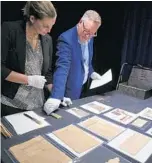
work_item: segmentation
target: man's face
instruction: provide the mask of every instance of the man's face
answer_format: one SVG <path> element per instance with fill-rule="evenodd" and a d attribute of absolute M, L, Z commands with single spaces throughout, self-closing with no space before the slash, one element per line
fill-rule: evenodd
<path fill-rule="evenodd" d="M 82 21 L 82 19 L 79 23 L 78 33 L 80 41 L 85 42 L 89 40 L 90 38 L 98 36 L 97 35 L 97 31 L 100 25 L 99 24 L 94 22 L 90 20 L 88 20 Z"/>
<path fill-rule="evenodd" d="M 51 30 L 56 21 L 56 18 L 51 18 L 47 17 L 40 20 L 41 19 L 35 19 L 33 25 L 33 26 L 38 34 L 43 35 L 47 35 L 45 34 L 50 33 Z"/>

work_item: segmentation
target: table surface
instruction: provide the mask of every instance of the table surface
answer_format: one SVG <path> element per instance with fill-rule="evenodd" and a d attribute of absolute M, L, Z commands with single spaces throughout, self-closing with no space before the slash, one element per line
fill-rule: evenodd
<path fill-rule="evenodd" d="M 60 119 L 56 119 L 50 116 L 46 116 L 45 113 L 40 110 L 37 110 L 36 113 L 40 115 L 45 117 L 46 119 L 51 125 L 43 128 L 32 131 L 22 135 L 18 136 L 3 118 L 2 119 L 3 124 L 9 129 L 14 136 L 10 139 L 4 139 L 3 135 L 2 137 L 1 135 L 1 159 L 3 163 L 10 163 L 14 162 L 9 158 L 7 153 L 7 149 L 12 146 L 30 139 L 38 135 L 40 135 L 45 136 L 46 134 L 58 129 L 59 129 L 71 124 L 76 124 L 81 121 L 90 117 L 97 114 L 90 113 L 89 117 L 81 118 L 81 119 L 65 111 L 67 109 L 75 107 L 80 108 L 80 106 L 89 102 L 96 101 L 98 101 L 104 104 L 106 104 L 115 108 L 121 108 L 128 111 L 133 113 L 137 113 L 144 109 L 146 107 L 152 107 L 152 97 L 145 100 L 143 100 L 128 96 L 115 91 L 104 94 L 103 96 L 101 96 L 97 95 L 73 101 L 73 102 L 72 106 L 59 109 L 56 113 L 62 116 L 62 118 Z M 100 146 L 79 159 L 76 159 L 76 162 L 83 163 L 104 163 L 111 158 L 115 158 L 115 157 L 119 156 L 120 160 L 120 163 L 138 163 L 138 162 L 129 157 L 114 149 L 113 149 L 105 144 Z M 108 120 L 127 128 L 130 128 L 141 133 L 145 133 L 145 131 L 149 129 L 145 127 L 145 130 L 141 130 L 133 127 L 129 125 L 125 125 L 118 123 L 120 122 L 115 122 L 105 117 L 101 114 L 100 114 L 96 116 L 98 116 Z M 146 162 L 147 163 L 152 163 L 152 154 Z"/>

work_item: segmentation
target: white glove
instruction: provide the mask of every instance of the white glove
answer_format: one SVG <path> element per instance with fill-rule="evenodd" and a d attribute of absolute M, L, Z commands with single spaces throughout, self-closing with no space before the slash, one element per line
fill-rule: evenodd
<path fill-rule="evenodd" d="M 54 111 L 59 108 L 59 106 L 61 102 L 61 100 L 52 98 L 50 98 L 45 102 L 44 106 L 44 110 L 47 114 L 48 115 L 49 115 Z"/>
<path fill-rule="evenodd" d="M 70 106 L 72 103 L 71 99 L 66 97 L 64 97 L 62 102 L 60 103 L 64 106 Z"/>
<path fill-rule="evenodd" d="M 91 74 L 91 78 L 94 80 L 100 80 L 101 78 L 101 77 L 98 73 L 94 72 Z"/>
<path fill-rule="evenodd" d="M 44 85 L 46 81 L 46 80 L 44 76 L 36 75 L 31 75 L 33 76 L 28 76 L 28 85 L 31 86 L 41 89 L 43 89 Z"/>

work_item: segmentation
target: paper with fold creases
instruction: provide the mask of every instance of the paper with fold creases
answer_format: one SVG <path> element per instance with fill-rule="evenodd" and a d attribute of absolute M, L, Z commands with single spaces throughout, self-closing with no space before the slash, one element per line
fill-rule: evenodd
<path fill-rule="evenodd" d="M 14 157 L 21 163 L 43 163 L 41 162 L 48 163 L 72 163 L 72 159 L 68 157 L 68 156 L 53 145 L 50 143 L 45 139 L 41 136 L 38 136 L 25 142 L 14 146 L 10 148 L 9 149 L 9 150 Z"/>
<path fill-rule="evenodd" d="M 127 129 L 118 136 L 108 143 L 109 146 L 125 154 L 142 163 L 145 163 L 150 156 L 151 156 L 152 152 L 152 138 L 148 136 L 142 134 L 138 132 L 134 131 L 130 129 Z"/>
<path fill-rule="evenodd" d="M 88 133 L 84 131 L 78 127 L 73 125 L 70 125 L 68 126 L 48 134 L 47 135 L 54 140 L 59 144 L 70 151 L 75 155 L 78 157 L 80 157 L 97 147 L 103 143 L 103 141 Z"/>
<path fill-rule="evenodd" d="M 100 80 L 92 80 L 90 87 L 90 89 L 96 88 L 108 83 L 108 82 L 112 81 L 112 73 L 111 69 L 109 70 L 103 75 L 102 75 Z"/>
<path fill-rule="evenodd" d="M 106 139 L 109 141 L 111 140 L 125 130 L 126 129 L 122 127 L 112 123 L 108 121 L 103 119 L 96 116 L 94 116 L 86 120 L 79 123 L 78 125 L 79 125 L 92 132 L 93 133 Z"/>

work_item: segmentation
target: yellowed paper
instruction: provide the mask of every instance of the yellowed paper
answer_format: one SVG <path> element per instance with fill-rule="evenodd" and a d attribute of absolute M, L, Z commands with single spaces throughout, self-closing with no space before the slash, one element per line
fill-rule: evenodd
<path fill-rule="evenodd" d="M 139 133 L 136 133 L 134 134 L 128 138 L 127 138 L 122 144 L 121 143 L 119 148 L 124 151 L 127 152 L 132 155 L 136 155 L 151 139 L 152 138 L 143 135 Z"/>
<path fill-rule="evenodd" d="M 82 153 L 85 152 L 90 149 L 94 147 L 98 147 L 96 146 L 100 145 L 100 142 L 92 136 L 87 133 L 81 129 L 73 125 L 70 125 L 66 127 L 58 130 L 52 133 L 62 141 L 76 152 L 78 153 Z"/>
<path fill-rule="evenodd" d="M 68 156 L 58 149 L 53 145 L 47 141 L 47 140 L 40 136 L 37 137 L 20 144 L 14 146 L 9 149 L 9 150 L 20 163 L 56 163 L 70 163 L 72 160 Z"/>
<path fill-rule="evenodd" d="M 85 121 L 80 123 L 81 126 L 98 135 L 99 136 L 101 136 L 107 139 L 107 140 L 111 140 L 112 139 L 118 135 L 123 131 L 124 131 L 124 127 L 123 129 L 122 127 L 111 123 L 107 121 L 100 118 L 93 116 L 95 117 L 90 118 Z"/>
<path fill-rule="evenodd" d="M 97 111 L 101 111 L 105 110 L 105 107 L 97 105 L 93 103 L 89 103 L 88 106 L 89 106 L 97 110 Z"/>
<path fill-rule="evenodd" d="M 89 115 L 90 113 L 87 112 L 78 108 L 73 108 L 66 110 L 66 111 L 80 118 L 84 117 Z"/>
<path fill-rule="evenodd" d="M 133 125 L 138 127 L 142 127 L 148 122 L 146 120 L 139 118 L 135 120 L 132 124 Z"/>

